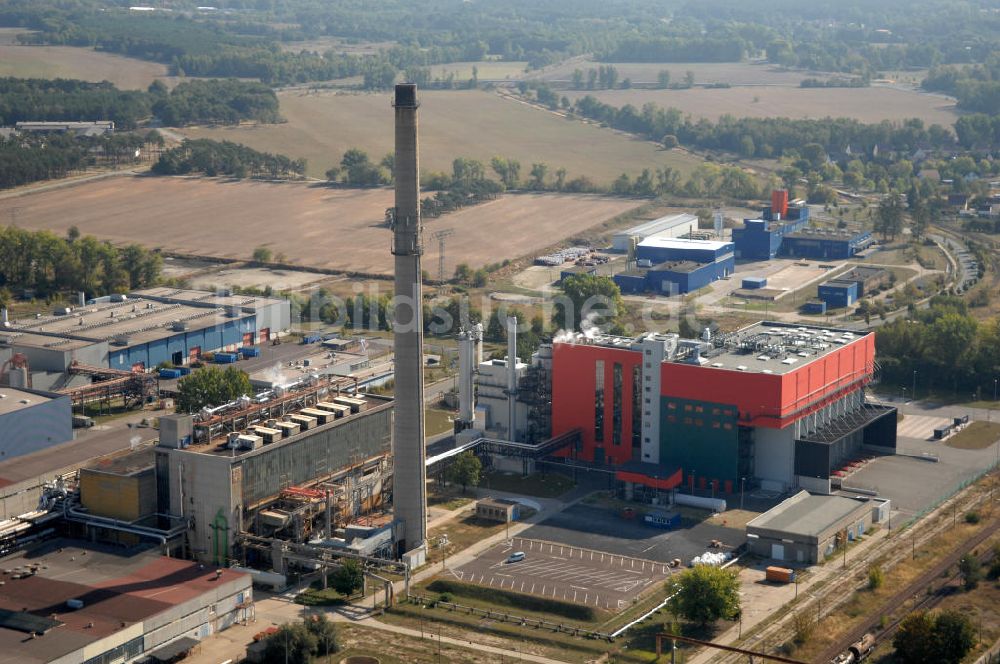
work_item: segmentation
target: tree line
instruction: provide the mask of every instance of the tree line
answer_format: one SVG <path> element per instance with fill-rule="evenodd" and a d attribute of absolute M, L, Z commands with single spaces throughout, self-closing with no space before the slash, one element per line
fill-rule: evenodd
<path fill-rule="evenodd" d="M 160 254 L 135 244 L 119 247 L 90 236 L 81 236 L 76 227 L 71 227 L 66 237 L 60 237 L 48 231 L 31 231 L 10 226 L 0 228 L 0 287 L 12 290 L 30 289 L 43 296 L 68 292 L 84 291 L 89 297 L 117 293 L 154 285 L 159 279 L 162 263 Z"/>
<path fill-rule="evenodd" d="M 748 45 L 739 37 L 715 36 L 703 37 L 639 37 L 621 40 L 611 49 L 599 54 L 597 59 L 608 62 L 739 62 L 747 55 Z"/>
<path fill-rule="evenodd" d="M 179 146 L 165 152 L 152 167 L 152 173 L 159 175 L 181 175 L 200 173 L 210 177 L 223 176 L 238 178 L 262 178 L 273 179 L 300 178 L 305 175 L 306 159 L 292 159 L 284 155 L 259 152 L 244 145 L 226 141 L 216 141 L 208 139 L 187 139 Z"/>
<path fill-rule="evenodd" d="M 29 133 L 0 139 L 0 189 L 14 187 L 38 181 L 65 177 L 73 172 L 82 171 L 97 165 L 117 165 L 140 161 L 163 141 L 155 131 L 145 135 L 127 133 L 88 137 L 77 137 L 70 134 L 60 134 L 46 135 Z"/>
<path fill-rule="evenodd" d="M 955 137 L 949 130 L 936 124 L 927 127 L 918 119 L 895 122 L 887 121 L 869 124 L 846 118 L 806 119 L 772 118 L 738 118 L 723 116 L 716 122 L 684 116 L 680 110 L 647 103 L 640 110 L 630 104 L 617 108 L 588 95 L 577 100 L 571 107 L 575 114 L 604 123 L 612 127 L 657 141 L 672 137 L 670 142 L 702 149 L 723 150 L 754 157 L 778 157 L 808 143 L 818 143 L 829 153 L 840 154 L 850 153 L 864 159 L 872 157 L 876 147 L 884 151 L 913 151 L 920 147 L 948 148 L 955 145 Z"/>
<path fill-rule="evenodd" d="M 83 121 L 110 120 L 115 122 L 116 129 L 132 130 L 155 113 L 166 126 L 181 126 L 194 123 L 236 124 L 242 120 L 252 120 L 260 122 L 275 122 L 279 120 L 277 98 L 273 90 L 257 82 L 233 80 L 185 81 L 168 91 L 162 81 L 155 81 L 147 91 L 121 91 L 109 82 L 94 83 L 67 79 L 23 79 L 7 77 L 0 79 L 0 125 L 11 125 L 23 121 Z"/>
<path fill-rule="evenodd" d="M 67 79 L 26 79 L 6 77 L 0 79 L 0 125 L 13 125 L 18 122 L 29 121 L 79 121 L 110 120 L 115 122 L 116 127 L 128 130 L 133 129 L 150 114 L 150 100 L 148 95 L 141 91 L 121 91 L 109 82 L 94 83 Z"/>
<path fill-rule="evenodd" d="M 942 66 L 933 68 L 921 84 L 925 90 L 942 92 L 955 96 L 961 109 L 994 116 L 1000 113 L 1000 49 L 990 55 L 983 64 L 968 67 Z"/>
<path fill-rule="evenodd" d="M 909 321 L 901 318 L 880 327 L 876 335 L 876 346 L 884 380 L 892 384 L 909 386 L 916 380 L 918 392 L 926 394 L 928 390 L 987 396 L 991 394 L 1000 372 L 1000 320 L 996 319 L 980 322 L 970 315 L 966 303 L 957 297 L 941 295 L 932 299 L 928 309 L 909 311 Z"/>

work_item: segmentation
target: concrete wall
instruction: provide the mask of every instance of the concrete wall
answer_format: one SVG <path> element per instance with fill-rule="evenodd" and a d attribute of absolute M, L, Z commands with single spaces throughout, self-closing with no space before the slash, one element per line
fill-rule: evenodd
<path fill-rule="evenodd" d="M 761 487 L 768 490 L 783 491 L 794 485 L 795 479 L 793 466 L 794 458 L 794 428 L 775 429 L 756 427 L 754 431 L 755 457 L 755 468 L 756 478 L 760 481 Z"/>
<path fill-rule="evenodd" d="M 70 400 L 68 396 L 59 396 L 51 395 L 53 398 L 0 416 L 0 462 L 74 439 L 73 438 Z"/>

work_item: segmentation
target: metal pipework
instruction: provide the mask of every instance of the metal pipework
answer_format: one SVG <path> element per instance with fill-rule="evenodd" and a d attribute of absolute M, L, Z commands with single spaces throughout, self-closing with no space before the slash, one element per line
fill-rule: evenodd
<path fill-rule="evenodd" d="M 426 540 L 426 463 L 424 413 L 422 291 L 421 278 L 422 232 L 419 202 L 419 178 L 417 101 L 415 84 L 398 84 L 395 88 L 395 206 L 391 214 L 392 250 L 395 260 L 395 294 L 393 323 L 395 368 L 395 397 L 393 431 L 394 468 L 393 509 L 396 521 L 398 549 L 400 553 L 422 549 Z"/>

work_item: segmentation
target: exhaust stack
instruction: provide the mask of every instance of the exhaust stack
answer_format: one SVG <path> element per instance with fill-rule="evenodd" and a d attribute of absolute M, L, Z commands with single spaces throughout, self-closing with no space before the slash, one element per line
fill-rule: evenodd
<path fill-rule="evenodd" d="M 423 563 L 426 553 L 426 463 L 424 415 L 422 290 L 421 280 L 422 230 L 419 205 L 419 174 L 416 84 L 397 84 L 395 90 L 395 208 L 391 211 L 392 251 L 395 261 L 394 284 L 394 317 L 395 397 L 393 429 L 394 474 L 393 505 L 398 553 L 416 567 Z"/>

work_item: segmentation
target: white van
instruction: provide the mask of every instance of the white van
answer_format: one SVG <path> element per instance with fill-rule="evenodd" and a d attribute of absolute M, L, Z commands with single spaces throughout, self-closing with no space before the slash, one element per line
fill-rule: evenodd
<path fill-rule="evenodd" d="M 521 551 L 512 553 L 507 559 L 506 562 L 509 564 L 519 562 L 525 560 L 525 553 Z"/>

